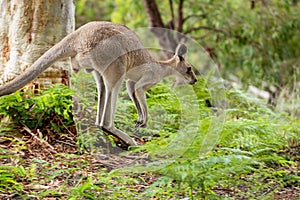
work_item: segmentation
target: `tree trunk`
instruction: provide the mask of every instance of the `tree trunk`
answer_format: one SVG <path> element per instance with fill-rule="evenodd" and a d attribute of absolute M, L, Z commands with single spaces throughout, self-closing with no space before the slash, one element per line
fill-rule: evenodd
<path fill-rule="evenodd" d="M 75 14 L 75 7 L 72 0 L 0 0 L 0 84 L 11 80 L 21 73 L 27 68 L 31 66 L 33 62 L 39 58 L 44 52 L 68 34 L 74 30 L 75 22 L 74 18 Z M 46 87 L 52 84 L 57 83 L 69 84 L 69 60 L 64 60 L 66 61 L 57 62 L 43 73 L 35 80 L 33 85 L 37 85 L 39 87 Z"/>
<path fill-rule="evenodd" d="M 172 20 L 165 25 L 163 22 L 160 11 L 159 10 L 155 0 L 143 0 L 145 10 L 148 18 L 149 24 L 149 28 L 157 38 L 160 45 L 164 51 L 165 54 L 167 58 L 169 58 L 173 56 L 178 43 L 183 42 L 185 39 L 184 35 L 180 33 L 182 31 L 183 21 L 183 15 L 182 11 L 183 7 L 183 0 L 179 0 L 178 13 L 178 19 L 176 24 L 177 26 L 174 25 L 174 18 L 173 1 L 169 1 L 171 11 L 172 19 Z M 175 29 L 176 28 L 178 32 L 174 31 Z"/>

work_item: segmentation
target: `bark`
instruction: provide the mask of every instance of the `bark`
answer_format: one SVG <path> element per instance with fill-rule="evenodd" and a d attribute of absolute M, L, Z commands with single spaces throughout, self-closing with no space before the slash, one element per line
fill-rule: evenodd
<path fill-rule="evenodd" d="M 163 23 L 161 15 L 159 11 L 155 0 L 143 0 L 145 8 L 149 21 L 149 26 L 152 27 L 156 27 L 163 28 L 165 27 Z"/>
<path fill-rule="evenodd" d="M 21 73 L 27 68 L 48 49 L 63 38 L 65 36 L 74 30 L 75 22 L 74 18 L 75 14 L 75 8 L 73 0 L 0 0 L 0 84 L 11 80 Z M 69 84 L 70 68 L 69 60 L 64 60 L 66 61 L 57 62 L 37 78 L 34 82 L 39 86 L 46 87 L 54 83 L 58 83 Z"/>
<path fill-rule="evenodd" d="M 179 34 L 174 31 L 174 17 L 175 16 L 171 16 L 171 20 L 169 23 L 165 24 L 163 23 L 160 11 L 159 10 L 155 0 L 143 0 L 146 13 L 148 18 L 149 24 L 149 28 L 157 38 L 159 42 L 160 45 L 164 51 L 165 55 L 169 58 L 169 57 L 173 56 L 175 50 L 179 42 L 184 38 L 182 34 Z M 178 21 L 177 25 L 181 25 L 179 26 L 182 27 L 183 18 L 182 14 L 182 10 L 179 12 L 179 9 L 178 11 L 180 14 L 178 20 L 181 20 L 180 24 Z M 169 0 L 170 8 L 173 9 L 173 2 Z M 180 9 L 182 9 L 182 4 L 181 5 Z M 172 15 L 173 15 L 174 12 L 172 10 Z M 179 2 L 183 3 L 183 0 Z M 182 29 L 181 27 L 180 30 Z"/>
<path fill-rule="evenodd" d="M 183 30 L 183 22 L 184 24 L 183 17 L 183 0 L 180 0 L 178 6 L 178 12 L 177 10 L 178 14 L 177 27 L 177 31 L 180 32 L 184 31 Z"/>
<path fill-rule="evenodd" d="M 292 3 L 293 6 L 297 6 L 299 2 L 299 0 L 293 0 Z"/>

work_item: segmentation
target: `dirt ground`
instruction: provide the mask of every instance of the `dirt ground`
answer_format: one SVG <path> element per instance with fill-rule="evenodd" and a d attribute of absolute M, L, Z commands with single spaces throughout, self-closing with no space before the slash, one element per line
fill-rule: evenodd
<path fill-rule="evenodd" d="M 51 142 L 40 139 L 36 134 L 28 133 L 18 139 L 12 138 L 0 139 L 0 166 L 21 166 L 34 169 L 32 177 L 35 180 L 22 180 L 23 190 L 24 195 L 30 195 L 33 191 L 37 192 L 47 190 L 59 190 L 59 188 L 67 185 L 72 186 L 80 181 L 81 178 L 89 175 L 93 176 L 95 172 L 102 170 L 110 171 L 116 169 L 136 163 L 145 162 L 145 158 L 138 156 L 122 156 L 114 154 L 100 154 L 96 156 L 85 152 L 80 152 L 75 136 L 70 138 L 48 138 Z M 290 185 L 275 193 L 274 199 L 299 199 L 300 188 L 296 186 Z M 143 181 L 135 185 L 130 185 L 136 192 L 142 192 L 159 177 L 149 173 L 139 175 L 143 177 Z M 217 194 L 224 197 L 234 197 L 240 199 L 235 193 L 234 189 L 217 187 L 212 190 Z M 0 194 L 0 199 L 24 199 L 13 191 Z M 65 199 L 62 197 L 54 197 L 50 195 L 45 199 Z M 52 176 L 54 178 L 50 181 L 45 180 Z M 300 163 L 297 170 L 300 174 Z M 52 175 L 56 173 L 60 173 L 57 175 Z M 292 151 L 287 153 L 293 154 Z M 31 199 L 38 199 L 34 197 Z M 41 176 L 38 174 L 44 174 Z"/>

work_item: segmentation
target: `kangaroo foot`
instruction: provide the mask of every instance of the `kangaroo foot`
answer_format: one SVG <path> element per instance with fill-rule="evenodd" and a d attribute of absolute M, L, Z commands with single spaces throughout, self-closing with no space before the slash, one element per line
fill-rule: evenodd
<path fill-rule="evenodd" d="M 128 146 L 137 146 L 138 144 L 128 135 L 120 130 L 116 128 L 108 128 L 101 126 L 99 126 L 100 129 L 113 136 L 117 138 L 127 145 Z"/>

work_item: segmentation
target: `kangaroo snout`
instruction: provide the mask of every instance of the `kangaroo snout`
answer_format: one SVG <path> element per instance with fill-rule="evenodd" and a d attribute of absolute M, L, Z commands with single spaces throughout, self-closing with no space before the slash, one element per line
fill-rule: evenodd
<path fill-rule="evenodd" d="M 193 85 L 198 81 L 196 78 L 192 80 L 188 83 L 192 85 Z"/>

